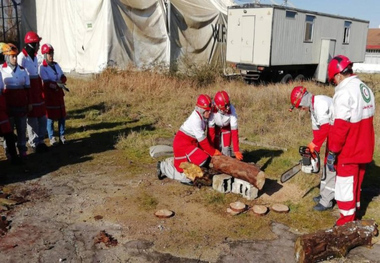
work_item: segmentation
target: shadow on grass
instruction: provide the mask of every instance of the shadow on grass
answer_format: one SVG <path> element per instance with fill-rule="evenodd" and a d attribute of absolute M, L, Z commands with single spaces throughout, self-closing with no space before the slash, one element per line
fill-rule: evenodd
<path fill-rule="evenodd" d="M 14 166 L 5 160 L 0 162 L 0 184 L 7 184 L 31 180 L 35 179 L 52 172 L 59 170 L 59 168 L 66 166 L 85 162 L 93 159 L 92 155 L 115 149 L 114 146 L 120 133 L 126 135 L 134 131 L 138 132 L 142 130 L 154 130 L 153 124 L 141 125 L 130 128 L 121 127 L 116 129 L 122 123 L 100 123 L 102 124 L 91 125 L 91 127 L 95 132 L 91 133 L 89 137 L 75 140 L 68 141 L 68 144 L 49 147 L 49 151 L 45 153 L 37 153 L 29 154 L 25 165 Z M 96 132 L 97 127 L 99 129 L 113 129 L 112 131 Z M 73 130 L 68 129 L 68 134 L 72 134 Z"/>
<path fill-rule="evenodd" d="M 269 157 L 269 159 L 262 165 L 260 169 L 263 171 L 270 165 L 273 160 L 273 158 L 280 156 L 282 153 L 283 155 L 283 150 L 279 150 L 261 149 L 257 149 L 259 150 L 249 151 L 245 151 L 244 154 L 244 161 L 247 162 L 251 162 L 256 163 L 263 158 L 265 158 Z"/>
<path fill-rule="evenodd" d="M 380 196 L 380 167 L 376 165 L 375 161 L 372 161 L 371 163 L 367 165 L 366 173 L 362 184 L 362 188 L 360 204 L 361 205 L 360 210 L 358 213 L 358 217 L 361 219 L 366 213 L 366 211 L 371 201 L 376 197 Z"/>

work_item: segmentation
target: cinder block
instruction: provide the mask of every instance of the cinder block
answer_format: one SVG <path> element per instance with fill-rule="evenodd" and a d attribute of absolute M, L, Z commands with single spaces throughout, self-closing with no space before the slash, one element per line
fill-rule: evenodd
<path fill-rule="evenodd" d="M 233 193 L 240 194 L 245 198 L 249 200 L 253 200 L 253 199 L 257 198 L 258 194 L 258 189 L 248 182 L 245 181 L 240 179 L 234 178 L 232 186 L 232 190 L 231 190 Z"/>
<path fill-rule="evenodd" d="M 232 176 L 225 174 L 219 174 L 213 176 L 213 185 L 212 183 L 213 189 L 214 189 L 222 193 L 227 193 L 231 192 L 232 182 Z"/>

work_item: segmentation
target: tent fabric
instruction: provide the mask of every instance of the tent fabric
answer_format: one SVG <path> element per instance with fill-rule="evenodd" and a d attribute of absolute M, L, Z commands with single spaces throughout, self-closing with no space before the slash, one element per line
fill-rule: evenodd
<path fill-rule="evenodd" d="M 226 18 L 227 6 L 231 5 L 231 0 L 143 0 L 21 0 L 21 44 L 24 36 L 30 30 L 36 31 L 42 38 L 41 44 L 48 43 L 52 44 L 55 50 L 55 60 L 59 62 L 64 72 L 75 71 L 79 73 L 98 73 L 109 67 L 114 67 L 122 69 L 132 65 L 142 68 L 158 65 L 172 66 L 190 56 L 195 63 L 224 63 L 225 41 L 223 33 L 226 29 Z"/>

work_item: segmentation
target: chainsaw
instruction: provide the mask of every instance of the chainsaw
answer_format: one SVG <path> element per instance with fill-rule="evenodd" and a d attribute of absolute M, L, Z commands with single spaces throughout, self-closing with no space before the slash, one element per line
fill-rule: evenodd
<path fill-rule="evenodd" d="M 310 174 L 313 173 L 318 173 L 320 169 L 320 160 L 319 153 L 315 151 L 314 153 L 311 153 L 309 148 L 305 146 L 300 146 L 299 148 L 299 152 L 301 156 L 301 160 L 294 166 L 281 175 L 281 176 L 280 180 L 282 184 L 290 179 L 300 171 Z"/>

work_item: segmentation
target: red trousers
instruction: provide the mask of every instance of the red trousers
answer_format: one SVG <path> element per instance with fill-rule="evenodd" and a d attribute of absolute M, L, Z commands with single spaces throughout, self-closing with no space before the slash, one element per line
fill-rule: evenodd
<path fill-rule="evenodd" d="M 335 224 L 338 226 L 343 225 L 348 222 L 356 220 L 356 211 L 360 209 L 361 184 L 362 184 L 365 172 L 366 164 L 339 164 L 339 159 L 336 167 L 337 173 L 336 177 L 335 192 L 335 199 L 340 212 L 340 217 Z"/>

